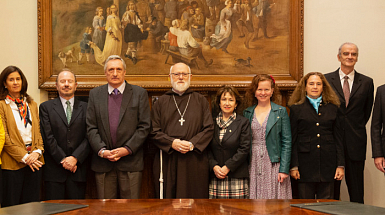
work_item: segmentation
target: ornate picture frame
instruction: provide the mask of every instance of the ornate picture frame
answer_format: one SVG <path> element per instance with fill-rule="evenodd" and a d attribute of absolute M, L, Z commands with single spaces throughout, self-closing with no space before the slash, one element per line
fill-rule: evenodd
<path fill-rule="evenodd" d="M 264 73 L 272 74 L 281 90 L 286 91 L 290 91 L 294 89 L 298 81 L 303 75 L 303 54 L 304 0 L 287 0 L 289 5 L 288 16 L 288 42 L 285 60 L 288 61 L 288 67 L 283 72 L 275 73 L 274 70 L 267 69 Z M 58 70 L 54 65 L 57 55 L 54 51 L 53 28 L 53 2 L 60 0 L 38 0 L 38 74 L 39 88 L 52 92 L 56 91 L 55 82 Z M 212 91 L 225 84 L 244 89 L 247 86 L 254 75 L 259 72 L 258 62 L 252 62 L 252 66 L 237 68 L 236 60 L 234 57 L 235 63 L 233 74 L 223 74 L 215 70 L 215 65 L 207 68 L 201 71 L 197 69 L 192 64 L 193 78 L 191 85 L 192 88 L 197 88 L 202 91 Z M 139 74 L 130 74 L 130 69 L 134 67 L 127 62 L 127 70 L 126 79 L 129 83 L 141 86 L 151 92 L 160 92 L 170 88 L 171 84 L 168 78 L 168 70 L 162 71 L 162 74 L 146 74 L 146 71 Z M 77 74 L 78 86 L 77 91 L 87 92 L 91 89 L 106 83 L 102 65 L 98 74 Z M 214 59 L 214 63 L 219 62 L 224 54 L 219 50 L 213 49 L 218 57 Z M 164 54 L 163 57 L 167 62 L 162 61 L 162 68 L 168 67 L 172 64 Z M 240 40 L 237 35 L 233 35 L 233 40 Z M 125 11 L 125 7 L 120 6 L 121 13 Z M 259 47 L 253 46 L 256 50 Z M 277 62 L 281 59 L 274 59 Z M 154 68 L 158 67 L 155 63 Z M 209 49 L 205 48 L 203 52 Z"/>

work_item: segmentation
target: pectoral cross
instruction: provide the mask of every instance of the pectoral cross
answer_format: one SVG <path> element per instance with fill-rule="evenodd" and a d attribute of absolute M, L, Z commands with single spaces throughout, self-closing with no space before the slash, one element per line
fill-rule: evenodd
<path fill-rule="evenodd" d="M 183 126 L 183 124 L 185 121 L 182 116 L 181 119 L 178 121 L 182 124 L 180 125 Z"/>

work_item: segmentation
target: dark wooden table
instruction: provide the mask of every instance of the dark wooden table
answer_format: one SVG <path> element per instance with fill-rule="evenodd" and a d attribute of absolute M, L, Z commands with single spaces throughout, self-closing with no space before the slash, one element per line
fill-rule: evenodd
<path fill-rule="evenodd" d="M 293 200 L 220 200 L 198 199 L 141 199 L 137 200 L 119 199 L 97 200 L 99 199 L 88 199 L 86 200 L 56 200 L 44 201 L 51 203 L 59 203 L 78 204 L 89 205 L 89 207 L 66 212 L 59 214 L 94 214 L 131 214 L 175 214 L 179 215 L 186 214 L 197 214 L 201 215 L 206 214 L 264 214 L 307 215 L 318 215 L 325 214 L 305 209 L 301 209 L 296 207 L 291 207 L 290 204 L 311 203 L 315 203 L 317 200 L 301 200 L 297 199 Z M 335 201 L 333 200 L 318 200 L 320 202 Z"/>

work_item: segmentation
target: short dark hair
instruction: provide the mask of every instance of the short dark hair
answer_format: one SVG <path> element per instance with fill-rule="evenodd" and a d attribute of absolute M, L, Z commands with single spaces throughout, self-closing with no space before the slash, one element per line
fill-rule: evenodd
<path fill-rule="evenodd" d="M 12 65 L 7 67 L 1 72 L 0 77 L 0 100 L 4 100 L 9 93 L 7 87 L 6 89 L 5 83 L 9 75 L 14 72 L 18 72 L 21 78 L 22 84 L 22 85 L 20 93 L 21 96 L 26 97 L 28 103 L 32 102 L 32 98 L 27 94 L 28 84 L 27 80 L 23 73 L 18 67 Z"/>
<path fill-rule="evenodd" d="M 237 112 L 237 114 L 241 114 L 243 110 L 243 101 L 239 93 L 234 87 L 230 86 L 222 86 L 217 92 L 214 99 L 213 100 L 213 117 L 215 118 L 220 111 L 221 111 L 220 107 L 220 103 L 222 95 L 228 93 L 235 98 L 237 106 L 237 109 L 233 112 Z"/>

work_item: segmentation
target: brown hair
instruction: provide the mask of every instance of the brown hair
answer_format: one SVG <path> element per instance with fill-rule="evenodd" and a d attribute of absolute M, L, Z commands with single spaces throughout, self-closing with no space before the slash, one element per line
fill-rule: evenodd
<path fill-rule="evenodd" d="M 28 83 L 26 78 L 23 73 L 18 67 L 14 66 L 8 66 L 1 72 L 0 77 L 0 100 L 4 100 L 9 93 L 7 88 L 5 87 L 5 83 L 9 75 L 14 72 L 18 72 L 21 78 L 22 84 L 20 94 L 22 97 L 26 97 L 28 103 L 29 103 L 33 100 L 32 99 L 27 93 Z"/>
<path fill-rule="evenodd" d="M 289 106 L 296 105 L 304 103 L 307 94 L 306 91 L 307 80 L 308 80 L 310 76 L 314 75 L 319 76 L 321 80 L 323 85 L 322 95 L 322 99 L 324 103 L 331 103 L 339 107 L 340 103 L 340 102 L 338 97 L 328 82 L 323 74 L 319 72 L 311 72 L 307 74 L 299 81 L 299 82 L 292 95 L 288 103 Z"/>
<path fill-rule="evenodd" d="M 243 109 L 242 106 L 243 106 L 243 102 L 241 97 L 239 93 L 234 87 L 230 86 L 222 86 L 217 92 L 213 100 L 213 115 L 215 118 L 220 111 L 221 111 L 220 107 L 220 103 L 222 95 L 228 93 L 235 98 L 237 106 L 236 110 L 234 111 L 238 113 L 236 114 L 241 114 Z"/>
<path fill-rule="evenodd" d="M 279 94 L 279 90 L 275 83 L 275 80 L 270 75 L 266 74 L 258 74 L 252 79 L 251 83 L 246 91 L 246 92 L 245 96 L 247 101 L 247 105 L 250 106 L 257 104 L 258 102 L 257 98 L 255 97 L 255 93 L 258 88 L 259 82 L 264 81 L 270 81 L 271 83 L 271 88 L 274 90 L 273 93 L 272 97 L 269 99 L 273 102 L 277 101 L 277 95 Z"/>

